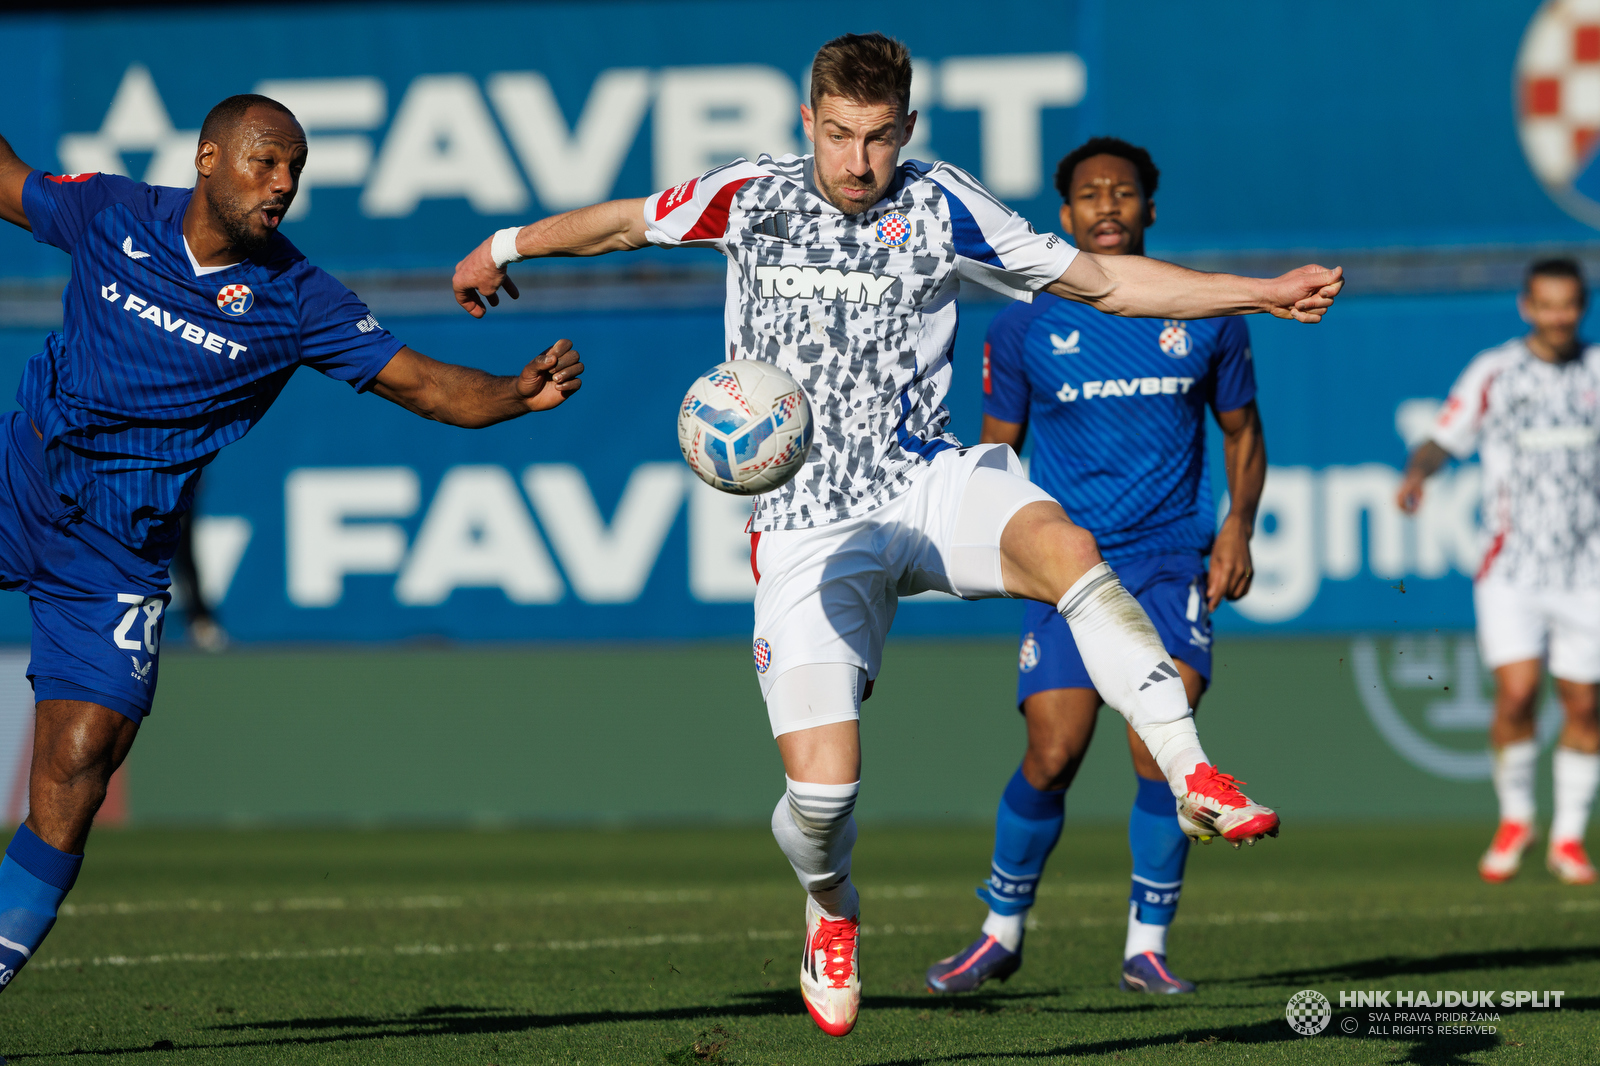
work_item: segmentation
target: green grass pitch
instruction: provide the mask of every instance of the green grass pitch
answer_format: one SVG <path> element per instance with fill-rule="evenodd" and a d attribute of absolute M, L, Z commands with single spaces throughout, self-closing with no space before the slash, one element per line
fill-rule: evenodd
<path fill-rule="evenodd" d="M 12 1063 L 856 1063 L 1574 1063 L 1595 1061 L 1600 1002 L 1600 891 L 1562 887 L 1535 865 L 1506 887 L 1479 884 L 1472 867 L 1488 826 L 1336 827 L 1298 824 L 1256 849 L 1196 848 L 1171 946 L 1175 967 L 1202 985 L 1197 996 L 1156 999 L 1116 991 L 1127 883 L 1126 843 L 1120 827 L 1069 825 L 1042 890 L 1023 970 L 1007 984 L 964 997 L 936 998 L 922 991 L 923 968 L 969 941 L 983 913 L 971 890 L 987 869 L 987 830 L 875 823 L 862 829 L 855 870 L 864 898 L 864 1006 L 857 1032 L 841 1041 L 821 1034 L 803 1012 L 796 984 L 802 897 L 767 831 L 758 827 L 437 831 L 143 829 L 99 832 L 69 910 L 38 957 L 0 998 L 0 1048 Z M 1496 1035 L 1408 1038 L 1338 1035 L 1344 1010 L 1321 1036 L 1297 1037 L 1283 1020 L 1288 997 L 1309 987 L 1334 998 L 1340 990 L 1557 989 L 1566 993 L 1561 1010 L 1503 1011 Z"/>

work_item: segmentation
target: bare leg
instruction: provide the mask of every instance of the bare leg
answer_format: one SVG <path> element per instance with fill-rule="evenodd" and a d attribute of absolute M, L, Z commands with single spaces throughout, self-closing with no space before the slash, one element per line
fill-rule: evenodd
<path fill-rule="evenodd" d="M 1600 727 L 1596 713 L 1597 685 L 1556 679 L 1555 685 L 1565 712 L 1565 721 L 1553 759 L 1555 808 L 1550 831 L 1551 853 L 1548 860 L 1550 867 L 1563 881 L 1573 884 L 1593 883 L 1597 876 L 1582 847 L 1596 791 L 1600 788 Z"/>
<path fill-rule="evenodd" d="M 858 721 L 838 722 L 782 734 L 776 739 L 786 774 L 792 780 L 828 784 L 847 784 L 859 781 L 861 765 Z"/>
<path fill-rule="evenodd" d="M 1515 743 L 1532 739 L 1535 731 L 1535 706 L 1539 692 L 1543 669 L 1542 661 L 1536 659 L 1512 663 L 1495 668 L 1496 690 L 1494 717 L 1490 733 L 1491 744 L 1496 748 L 1502 748 Z"/>
<path fill-rule="evenodd" d="M 1069 788 L 1092 740 L 1101 701 L 1094 689 L 1069 688 L 1042 691 L 1029 696 L 1022 705 L 1027 727 L 1027 749 L 1020 769 L 1028 783 L 1040 791 L 1056 791 Z"/>
<path fill-rule="evenodd" d="M 134 722 L 102 706 L 82 701 L 46 700 L 36 704 L 35 740 L 29 784 L 30 810 L 26 825 L 18 829 L 0 861 L 0 989 L 4 988 L 35 953 L 55 923 L 59 907 L 76 880 L 82 861 L 82 851 L 94 816 L 104 800 L 111 775 L 126 756 L 139 727 Z"/>
<path fill-rule="evenodd" d="M 1555 687 L 1565 713 L 1563 726 L 1559 739 L 1560 747 L 1589 755 L 1600 752 L 1600 723 L 1597 719 L 1597 694 L 1600 690 L 1600 685 L 1555 679 Z"/>
<path fill-rule="evenodd" d="M 1099 695 L 1125 718 L 1149 748 L 1175 795 L 1188 791 L 1190 777 L 1210 762 L 1199 742 L 1180 675 L 1144 610 L 1103 563 L 1091 534 L 1074 524 L 1057 503 L 1040 501 L 1023 506 L 1008 522 L 1000 538 L 1002 576 L 1007 592 L 1056 606 L 1067 622 L 1093 685 Z M 1196 782 L 1211 780 L 1203 775 Z"/>
<path fill-rule="evenodd" d="M 30 811 L 26 824 L 42 841 L 66 853 L 81 854 L 94 817 L 104 800 L 110 778 L 129 753 L 139 727 L 127 717 L 97 704 L 79 701 L 47 700 L 36 705 L 36 727 L 29 786 Z"/>

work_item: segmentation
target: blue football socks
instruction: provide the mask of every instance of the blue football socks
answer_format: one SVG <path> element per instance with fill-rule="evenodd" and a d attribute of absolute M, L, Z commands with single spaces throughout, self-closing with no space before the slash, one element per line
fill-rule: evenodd
<path fill-rule="evenodd" d="M 1062 831 L 1066 790 L 1040 791 L 1027 782 L 1019 767 L 1004 790 L 997 813 L 995 843 L 990 880 L 979 891 L 979 896 L 987 902 L 994 914 L 1004 916 L 1023 915 L 1033 905 L 1038 881 Z"/>
<path fill-rule="evenodd" d="M 1129 840 L 1133 863 L 1130 903 L 1136 920 L 1146 925 L 1169 926 L 1176 913 L 1190 841 L 1179 827 L 1176 812 L 1176 801 L 1167 782 L 1138 777 L 1138 794 L 1129 818 Z"/>
<path fill-rule="evenodd" d="M 0 989 L 4 988 L 38 948 L 54 924 L 60 906 L 76 880 L 84 856 L 65 853 L 45 843 L 24 824 L 18 828 L 0 863 Z"/>

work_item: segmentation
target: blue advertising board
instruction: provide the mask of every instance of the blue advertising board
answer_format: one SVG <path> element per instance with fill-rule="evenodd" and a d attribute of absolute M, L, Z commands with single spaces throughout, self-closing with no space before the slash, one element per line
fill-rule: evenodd
<path fill-rule="evenodd" d="M 320 264 L 349 273 L 444 272 L 490 230 L 605 197 L 644 195 L 736 155 L 803 147 L 796 118 L 811 52 L 834 33 L 882 27 L 908 40 L 917 59 L 918 155 L 964 164 L 1041 227 L 1057 228 L 1052 162 L 1089 133 L 1114 133 L 1150 146 L 1163 170 L 1153 253 L 1593 242 L 1588 194 L 1600 85 L 1600 34 L 1571 2 L 1346 4 L 1313 35 L 1293 12 L 1255 5 L 1060 3 L 926 4 L 914 25 L 885 3 L 596 2 L 592 3 L 331 5 L 252 14 L 181 9 L 0 18 L 0 95 L 17 102 L 0 129 L 28 162 L 58 171 L 115 170 L 149 180 L 189 185 L 195 132 L 209 104 L 229 92 L 261 90 L 289 102 L 309 131 L 313 156 L 288 234 Z M 591 367 L 578 401 L 556 412 L 473 434 L 428 423 L 307 371 L 297 376 L 263 424 L 207 471 L 197 535 L 202 575 L 239 640 L 616 639 L 746 634 L 752 593 L 743 501 L 699 486 L 677 458 L 672 422 L 677 396 L 722 350 L 719 308 L 627 306 L 600 310 L 548 309 L 511 315 L 382 314 L 391 331 L 427 354 L 508 372 L 557 335 L 575 339 Z M 1252 321 L 1272 470 L 1255 543 L 1258 589 L 1219 616 L 1220 628 L 1293 632 L 1467 626 L 1478 547 L 1476 466 L 1442 472 L 1417 520 L 1401 518 L 1391 502 L 1407 447 L 1468 357 L 1520 330 L 1510 293 L 1363 296 L 1360 276 L 1321 327 Z M 932 596 L 902 605 L 897 632 L 1007 632 L 1020 616 L 1015 603 L 962 604 Z M 998 303 L 964 308 L 952 402 L 959 434 L 977 438 L 981 336 Z M 7 226 L 0 234 L 0 281 L 63 276 L 68 260 Z M 0 326 L 0 388 L 9 391 L 44 329 Z M 0 641 L 26 637 L 26 602 L 0 596 Z M 650 252 L 658 265 L 716 265 L 714 254 Z"/>
<path fill-rule="evenodd" d="M 476 432 L 425 422 L 383 401 L 303 369 L 251 436 L 223 453 L 204 476 L 198 559 L 231 631 L 245 640 L 662 638 L 747 633 L 754 586 L 744 530 L 749 501 L 701 486 L 676 454 L 675 405 L 691 378 L 719 357 L 723 321 L 715 309 L 578 312 L 402 318 L 387 323 L 404 341 L 429 354 L 508 372 L 559 335 L 575 339 L 588 365 L 583 392 L 559 410 Z M 1419 517 L 1403 518 L 1392 503 L 1408 447 L 1471 355 L 1520 331 L 1511 294 L 1348 298 L 1317 327 L 1253 317 L 1251 327 L 1271 467 L 1253 551 L 1259 575 L 1255 592 L 1219 614 L 1219 628 L 1301 632 L 1470 627 L 1470 577 L 1480 559 L 1476 464 L 1456 465 L 1435 476 Z M 1006 632 L 1019 622 L 1015 603 L 962 603 L 930 594 L 902 605 L 895 630 L 916 633 Z M 975 441 L 981 417 L 981 338 L 997 303 L 976 303 L 964 309 L 951 400 L 957 433 Z M 0 330 L 0 361 L 8 387 L 40 340 L 38 330 Z M 0 641 L 26 634 L 23 598 L 0 596 Z M 1225 485 L 1213 440 L 1213 484 Z"/>
<path fill-rule="evenodd" d="M 290 104 L 310 133 L 311 157 L 289 231 L 311 258 L 333 270 L 445 269 L 493 228 L 610 197 L 648 195 L 735 156 L 803 149 L 797 113 L 814 49 L 838 32 L 884 29 L 906 39 L 918 61 L 912 101 L 921 116 L 909 155 L 958 162 L 1042 227 L 1055 227 L 1053 161 L 1088 134 L 1113 133 L 1150 146 L 1163 170 L 1154 248 L 1167 251 L 1299 248 L 1325 249 L 1593 240 L 1589 168 L 1600 104 L 1588 19 L 1573 1 L 1347 2 L 1309 34 L 1296 10 L 1271 5 L 998 0 L 982 6 L 927 0 L 909 22 L 903 6 L 874 1 L 593 0 L 589 2 L 322 5 L 276 9 L 269 18 L 241 9 L 174 9 L 0 17 L 0 98 L 10 102 L 4 133 L 27 162 L 61 172 L 113 170 L 158 183 L 191 184 L 195 134 L 209 105 L 231 92 L 264 91 Z M 61 257 L 12 232 L 0 233 L 0 277 L 61 275 Z"/>

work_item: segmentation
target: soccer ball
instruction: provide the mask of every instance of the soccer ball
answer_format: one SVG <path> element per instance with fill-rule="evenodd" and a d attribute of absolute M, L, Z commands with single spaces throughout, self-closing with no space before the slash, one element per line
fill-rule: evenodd
<path fill-rule="evenodd" d="M 739 495 L 753 495 L 776 489 L 791 479 L 805 462 L 812 442 L 814 424 L 808 399 L 793 378 L 773 365 L 748 358 L 719 364 L 697 378 L 685 396 L 678 416 L 678 435 L 683 456 L 696 475 L 716 489 Z"/>

